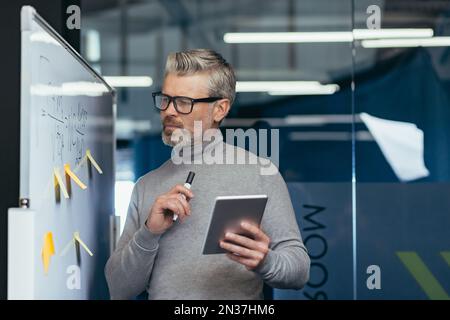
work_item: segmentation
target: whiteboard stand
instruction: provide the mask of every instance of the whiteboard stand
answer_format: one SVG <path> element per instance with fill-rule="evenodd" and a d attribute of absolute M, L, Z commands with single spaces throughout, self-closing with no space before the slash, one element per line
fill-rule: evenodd
<path fill-rule="evenodd" d="M 8 289 L 7 296 L 9 300 L 30 300 L 34 299 L 34 287 L 35 251 L 35 211 L 28 209 L 28 199 L 21 199 L 21 208 L 8 208 Z"/>

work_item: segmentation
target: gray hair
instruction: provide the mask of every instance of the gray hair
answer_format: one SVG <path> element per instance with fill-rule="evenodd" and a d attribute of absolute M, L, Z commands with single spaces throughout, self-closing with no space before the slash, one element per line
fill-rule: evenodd
<path fill-rule="evenodd" d="M 233 69 L 229 63 L 218 53 L 209 49 L 194 49 L 180 52 L 173 52 L 168 55 L 165 70 L 165 76 L 170 73 L 174 73 L 181 76 L 186 75 L 191 75 L 196 73 L 207 72 L 210 77 L 208 88 L 210 97 L 222 97 L 230 100 L 230 106 L 234 102 L 236 86 L 236 77 Z"/>

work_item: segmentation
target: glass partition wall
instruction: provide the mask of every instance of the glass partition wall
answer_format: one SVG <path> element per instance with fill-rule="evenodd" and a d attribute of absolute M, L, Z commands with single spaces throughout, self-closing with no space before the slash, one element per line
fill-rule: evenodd
<path fill-rule="evenodd" d="M 222 130 L 237 129 L 275 132 L 275 137 L 271 144 L 271 160 L 275 159 L 286 182 L 303 239 L 311 259 L 310 280 L 302 290 L 265 289 L 266 299 L 448 299 L 450 292 L 450 168 L 449 164 L 450 104 L 450 1 L 388 0 L 284 0 L 270 1 L 248 0 L 232 1 L 224 0 L 122 1 L 83 1 L 82 51 L 84 56 L 106 76 L 125 76 L 136 82 L 126 84 L 116 83 L 118 91 L 116 211 L 119 216 L 125 217 L 131 189 L 137 178 L 156 168 L 170 156 L 170 150 L 161 143 L 159 114 L 152 106 L 151 92 L 161 90 L 165 60 L 169 52 L 195 48 L 210 48 L 222 54 L 235 68 L 238 82 L 236 100 L 229 115 L 222 125 Z"/>
<path fill-rule="evenodd" d="M 450 161 L 450 23 L 450 5 L 448 1 L 358 1 L 354 0 L 354 18 L 355 28 L 371 28 L 392 31 L 390 35 L 378 35 L 375 39 L 355 40 L 355 49 L 353 53 L 355 81 L 354 102 L 354 147 L 355 206 L 356 230 L 354 241 L 356 245 L 356 299 L 449 299 L 450 289 Z"/>

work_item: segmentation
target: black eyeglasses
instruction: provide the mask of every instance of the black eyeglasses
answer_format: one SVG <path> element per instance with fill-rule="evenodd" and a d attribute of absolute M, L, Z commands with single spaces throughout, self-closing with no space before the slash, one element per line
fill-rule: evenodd
<path fill-rule="evenodd" d="M 172 101 L 174 106 L 178 113 L 183 114 L 188 114 L 192 112 L 195 103 L 206 102 L 214 102 L 218 100 L 223 99 L 222 97 L 211 97 L 194 99 L 189 97 L 181 96 L 171 96 L 164 94 L 161 91 L 152 93 L 154 104 L 157 109 L 162 111 L 166 110 Z"/>

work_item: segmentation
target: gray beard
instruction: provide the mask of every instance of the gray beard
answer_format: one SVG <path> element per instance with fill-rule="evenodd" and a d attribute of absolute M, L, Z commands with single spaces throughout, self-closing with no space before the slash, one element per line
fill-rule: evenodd
<path fill-rule="evenodd" d="M 171 135 L 169 136 L 165 135 L 163 131 L 161 135 L 162 141 L 166 146 L 170 146 L 171 147 L 175 146 L 176 143 L 175 143 L 171 141 Z"/>
<path fill-rule="evenodd" d="M 163 143 L 167 146 L 172 147 L 173 147 L 176 145 L 180 144 L 180 146 L 184 146 L 188 144 L 189 142 L 189 141 L 185 141 L 188 139 L 182 139 L 182 141 L 180 142 L 176 140 L 177 139 L 172 140 L 173 132 L 169 135 L 165 135 L 163 130 L 161 135 Z M 192 146 L 194 142 L 194 138 L 192 133 L 189 133 L 190 136 L 190 143 Z M 182 132 L 185 134 L 185 131 Z"/>

